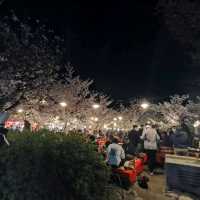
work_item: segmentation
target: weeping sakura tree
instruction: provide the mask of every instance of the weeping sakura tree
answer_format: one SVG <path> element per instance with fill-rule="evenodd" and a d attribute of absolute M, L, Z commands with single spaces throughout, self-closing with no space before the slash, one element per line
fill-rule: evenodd
<path fill-rule="evenodd" d="M 59 73 L 62 68 L 62 61 L 63 57 L 62 52 L 60 47 L 62 42 L 59 38 L 55 37 L 53 33 L 46 31 L 45 26 L 40 25 L 39 22 L 36 22 L 34 28 L 30 28 L 27 23 L 23 23 L 14 15 L 11 17 L 5 17 L 0 20 L 0 41 L 1 45 L 0 50 L 0 107 L 1 111 L 8 111 L 13 108 L 17 105 L 23 100 L 30 101 L 29 97 L 33 97 L 33 91 L 36 96 L 38 95 L 36 93 L 44 90 L 43 88 L 47 89 L 53 85 L 59 78 Z"/>

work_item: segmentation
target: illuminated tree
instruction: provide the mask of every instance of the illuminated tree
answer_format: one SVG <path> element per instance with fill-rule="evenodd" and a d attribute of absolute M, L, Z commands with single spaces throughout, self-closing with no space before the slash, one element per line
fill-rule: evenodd
<path fill-rule="evenodd" d="M 168 102 L 159 103 L 157 106 L 157 110 L 162 114 L 162 120 L 165 125 L 165 126 L 169 128 L 173 126 L 177 126 L 180 124 L 181 120 L 190 116 L 190 112 L 189 114 L 186 104 L 187 105 L 189 98 L 189 96 L 187 95 L 181 95 L 183 96 L 177 95 L 175 95 L 170 97 L 170 101 Z"/>
<path fill-rule="evenodd" d="M 62 67 L 62 52 L 60 48 L 62 42 L 59 38 L 55 37 L 53 33 L 46 31 L 44 26 L 40 25 L 38 21 L 34 26 L 37 28 L 30 28 L 26 23 L 22 23 L 14 14 L 12 17 L 6 17 L 0 20 L 0 41 L 1 45 L 0 50 L 0 102 L 1 110 L 8 110 L 17 105 L 22 99 L 26 99 L 33 91 L 40 91 L 44 87 L 50 86 L 54 83 L 59 79 L 59 72 Z"/>
<path fill-rule="evenodd" d="M 135 100 L 130 102 L 130 105 L 127 107 L 121 106 L 121 114 L 124 118 L 124 126 L 127 128 L 124 128 L 128 130 L 132 129 L 133 125 L 139 124 L 143 124 L 147 122 L 149 120 L 144 116 L 148 113 L 153 110 L 154 106 L 154 104 L 152 104 L 148 105 L 148 108 L 143 108 L 141 105 L 143 104 L 143 100 L 137 99 Z"/>
<path fill-rule="evenodd" d="M 187 106 L 188 113 L 189 111 L 195 120 L 195 118 L 198 119 L 200 118 L 200 97 L 198 96 L 197 95 L 196 99 L 192 100 L 189 101 L 187 105 Z"/>
<path fill-rule="evenodd" d="M 42 126 L 48 123 L 62 123 L 66 132 L 73 128 L 78 129 L 89 128 L 93 130 L 96 129 L 102 129 L 102 128 L 110 115 L 111 110 L 107 107 L 113 102 L 106 96 L 101 94 L 95 93 L 89 89 L 93 81 L 89 80 L 83 80 L 78 76 L 74 76 L 73 69 L 71 67 L 66 70 L 66 75 L 63 81 L 58 82 L 50 87 L 45 88 L 45 87 L 38 91 L 38 89 L 32 91 L 28 96 L 29 97 L 20 102 L 22 103 L 16 108 L 12 110 L 14 114 L 18 110 L 23 110 L 23 112 L 18 112 L 15 117 L 19 117 L 28 119 L 29 121 L 38 123 Z"/>

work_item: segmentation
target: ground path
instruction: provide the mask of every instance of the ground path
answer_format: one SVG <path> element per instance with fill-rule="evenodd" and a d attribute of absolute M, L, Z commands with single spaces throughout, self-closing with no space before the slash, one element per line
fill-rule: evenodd
<path fill-rule="evenodd" d="M 166 179 L 165 175 L 159 175 L 149 176 L 144 172 L 144 175 L 148 176 L 150 178 L 149 187 L 149 189 L 147 190 L 142 189 L 136 184 L 133 189 L 134 190 L 135 190 L 138 197 L 138 200 L 192 200 L 194 199 L 189 197 L 184 195 L 184 194 L 179 195 L 179 197 L 177 196 L 171 195 L 174 197 L 171 197 L 167 196 L 165 190 L 166 192 Z M 194 200 L 198 200 L 196 199 L 195 199 Z"/>
<path fill-rule="evenodd" d="M 163 175 L 159 175 L 149 176 L 147 175 L 149 178 L 150 179 L 149 184 L 149 189 L 147 190 L 142 189 L 136 184 L 134 188 L 138 196 L 144 200 L 172 200 L 172 198 L 167 197 L 165 193 L 166 184 L 165 181 L 165 176 Z M 145 172 L 144 174 L 146 175 Z"/>
<path fill-rule="evenodd" d="M 166 194 L 165 189 L 166 191 L 166 179 L 165 175 L 159 175 L 149 176 L 145 171 L 142 175 L 148 176 L 150 180 L 148 186 L 149 184 L 149 188 L 148 190 L 140 188 L 137 183 L 128 191 L 121 189 L 118 188 L 120 187 L 113 187 L 116 189 L 111 191 L 114 194 L 118 194 L 113 198 L 110 199 L 112 200 L 200 200 L 200 199 L 196 199 L 190 198 L 184 195 L 183 194 L 178 196 L 179 195 L 172 194 L 171 193 L 172 197 L 170 197 Z"/>

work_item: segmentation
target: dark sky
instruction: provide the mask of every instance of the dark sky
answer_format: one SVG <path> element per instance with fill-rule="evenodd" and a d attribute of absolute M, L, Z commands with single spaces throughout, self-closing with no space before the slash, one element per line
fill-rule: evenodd
<path fill-rule="evenodd" d="M 28 16 L 40 19 L 46 23 L 59 34 L 64 35 L 68 52 L 67 55 L 68 59 L 83 78 L 90 78 L 95 80 L 95 89 L 106 93 L 119 100 L 127 100 L 138 96 L 147 97 L 164 97 L 171 94 L 188 92 L 184 84 L 184 79 L 186 79 L 189 71 L 188 67 L 189 63 L 184 53 L 168 31 L 164 25 L 161 18 L 155 14 L 155 6 L 156 0 L 67 0 L 52 0 L 52 4 L 49 0 L 6 0 L 2 9 L 6 10 L 12 9 L 20 16 Z"/>

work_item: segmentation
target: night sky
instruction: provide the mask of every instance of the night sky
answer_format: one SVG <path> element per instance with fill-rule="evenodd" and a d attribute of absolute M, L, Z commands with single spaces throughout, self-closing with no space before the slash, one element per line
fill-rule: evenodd
<path fill-rule="evenodd" d="M 158 98 L 162 98 L 175 93 L 185 93 L 190 91 L 185 83 L 189 81 L 189 76 L 191 70 L 189 60 L 180 46 L 174 39 L 165 26 L 160 16 L 155 14 L 155 9 L 156 0 L 103 0 L 99 1 L 91 0 L 55 0 L 51 2 L 47 0 L 7 0 L 1 8 L 1 12 L 6 12 L 13 9 L 18 16 L 25 16 L 40 19 L 50 27 L 55 30 L 57 34 L 61 35 L 65 38 L 67 51 L 66 57 L 71 63 L 83 78 L 90 78 L 95 80 L 94 89 L 104 92 L 117 100 L 122 100 L 126 101 L 135 97 Z"/>

